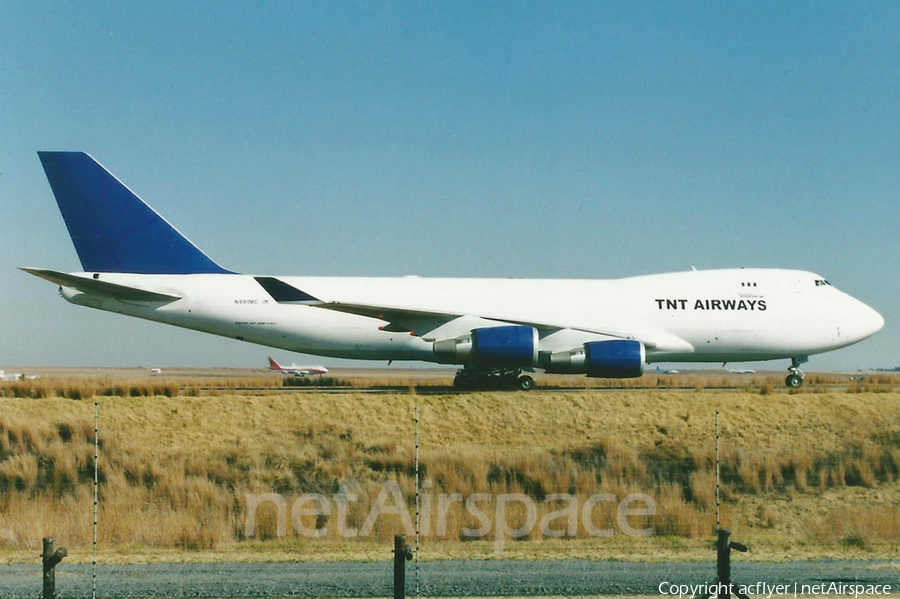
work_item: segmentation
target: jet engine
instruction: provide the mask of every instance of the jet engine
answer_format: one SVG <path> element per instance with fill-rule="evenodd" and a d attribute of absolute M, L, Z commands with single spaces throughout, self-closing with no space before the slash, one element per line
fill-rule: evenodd
<path fill-rule="evenodd" d="M 473 329 L 469 334 L 449 339 L 434 342 L 433 349 L 436 359 L 445 363 L 517 367 L 534 365 L 537 360 L 539 337 L 537 331 L 534 327 L 515 325 Z"/>
<path fill-rule="evenodd" d="M 645 348 L 641 342 L 633 340 L 609 340 L 584 343 L 582 347 L 570 351 L 553 353 L 543 359 L 541 364 L 548 372 L 559 373 L 583 373 L 590 377 L 615 378 L 632 378 L 641 376 L 645 359 Z"/>

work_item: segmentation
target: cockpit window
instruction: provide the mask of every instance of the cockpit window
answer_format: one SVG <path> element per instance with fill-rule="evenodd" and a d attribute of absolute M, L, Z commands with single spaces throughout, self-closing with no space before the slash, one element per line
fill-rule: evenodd
<path fill-rule="evenodd" d="M 817 287 L 820 286 L 828 286 L 832 285 L 826 280 L 822 279 L 817 279 L 819 280 L 815 280 L 815 284 Z"/>

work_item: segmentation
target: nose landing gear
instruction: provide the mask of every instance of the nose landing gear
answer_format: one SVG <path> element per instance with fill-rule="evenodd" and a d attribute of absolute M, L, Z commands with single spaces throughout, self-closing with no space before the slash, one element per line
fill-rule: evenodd
<path fill-rule="evenodd" d="M 792 358 L 792 363 L 788 370 L 791 373 L 786 377 L 785 382 L 786 386 L 791 389 L 796 389 L 802 386 L 805 375 L 800 370 L 799 366 L 804 363 L 808 362 L 808 356 L 800 356 Z"/>

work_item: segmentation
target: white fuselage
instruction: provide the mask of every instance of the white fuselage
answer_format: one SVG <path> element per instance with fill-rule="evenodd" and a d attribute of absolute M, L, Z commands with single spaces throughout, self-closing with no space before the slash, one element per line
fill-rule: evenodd
<path fill-rule="evenodd" d="M 762 269 L 734 269 L 674 273 L 609 280 L 382 278 L 277 277 L 282 281 L 322 301 L 379 306 L 460 315 L 455 319 L 424 331 L 400 332 L 382 330 L 385 320 L 310 305 L 278 303 L 252 276 L 236 274 L 155 275 L 102 273 L 95 279 L 182 297 L 170 303 L 127 301 L 62 287 L 64 297 L 74 303 L 295 352 L 353 359 L 436 361 L 432 342 L 463 334 L 474 328 L 505 323 L 542 323 L 548 327 L 540 336 L 540 351 L 566 351 L 587 342 L 619 337 L 639 340 L 646 346 L 646 362 L 728 362 L 778 359 L 822 353 L 861 341 L 884 326 L 881 316 L 863 303 L 829 285 L 818 275 L 801 271 Z M 89 279 L 94 273 L 76 273 Z"/>

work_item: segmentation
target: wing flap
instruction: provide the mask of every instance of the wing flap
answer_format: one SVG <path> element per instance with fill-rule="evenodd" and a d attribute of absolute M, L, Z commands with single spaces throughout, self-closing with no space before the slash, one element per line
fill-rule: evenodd
<path fill-rule="evenodd" d="M 76 289 L 87 294 L 104 296 L 127 301 L 158 302 L 171 302 L 179 300 L 180 296 L 137 288 L 52 270 L 22 267 L 21 270 L 59 285 Z"/>

